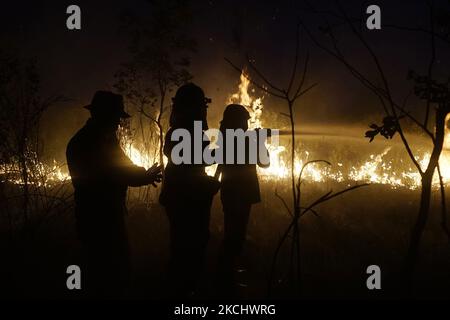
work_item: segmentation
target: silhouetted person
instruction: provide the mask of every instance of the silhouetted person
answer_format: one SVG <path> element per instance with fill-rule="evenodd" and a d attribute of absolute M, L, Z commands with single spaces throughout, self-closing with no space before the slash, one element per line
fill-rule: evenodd
<path fill-rule="evenodd" d="M 257 164 L 250 163 L 249 146 L 250 139 L 246 137 L 245 150 L 237 150 L 237 140 L 234 141 L 234 164 L 220 164 L 216 172 L 217 178 L 221 173 L 221 187 L 220 192 L 224 215 L 224 238 L 219 258 L 219 272 L 218 277 L 221 293 L 230 296 L 234 294 L 235 282 L 236 262 L 242 251 L 246 236 L 247 227 L 252 204 L 257 203 L 261 201 L 259 184 L 256 169 L 256 165 L 263 167 L 268 167 L 270 163 L 262 164 L 259 155 L 259 147 L 258 138 L 254 141 L 257 145 L 256 152 Z M 227 148 L 226 129 L 237 129 L 248 130 L 248 121 L 250 117 L 249 113 L 243 105 L 232 104 L 227 106 L 224 112 L 220 127 L 223 137 L 223 146 L 224 160 L 227 152 L 231 152 Z M 237 158 L 238 152 L 245 152 L 244 164 L 237 164 Z M 264 145 L 264 151 L 268 158 L 268 152 Z"/>
<path fill-rule="evenodd" d="M 91 104 L 85 107 L 90 111 L 91 117 L 83 127 L 71 138 L 66 151 L 67 161 L 75 192 L 75 210 L 78 234 L 82 244 L 83 256 L 87 267 L 82 266 L 82 289 L 86 290 L 90 296 L 112 297 L 121 295 L 128 284 L 130 268 L 128 240 L 125 222 L 126 209 L 125 200 L 128 186 L 139 186 L 161 182 L 161 167 L 155 165 L 148 170 L 133 164 L 120 147 L 116 133 L 121 119 L 130 117 L 124 110 L 123 100 L 122 96 L 106 91 L 97 91 L 94 96 Z"/>
<path fill-rule="evenodd" d="M 206 98 L 202 89 L 194 84 L 190 83 L 179 87 L 174 98 L 170 120 L 170 128 L 165 137 L 164 153 L 168 158 L 168 163 L 164 171 L 164 176 L 160 198 L 160 203 L 165 207 L 170 225 L 170 253 L 168 277 L 171 296 L 185 297 L 193 294 L 197 290 L 198 280 L 204 269 L 205 252 L 209 236 L 210 209 L 213 197 L 218 190 L 218 182 L 205 174 L 205 164 L 193 164 L 194 150 L 194 121 L 201 121 L 203 130 L 207 130 L 207 105 L 211 100 Z M 178 129 L 185 129 L 190 132 L 192 141 L 191 164 L 174 164 L 171 154 L 173 148 L 178 142 L 171 141 L 172 133 Z M 210 142 L 203 142 L 200 135 L 200 142 L 205 148 Z"/>

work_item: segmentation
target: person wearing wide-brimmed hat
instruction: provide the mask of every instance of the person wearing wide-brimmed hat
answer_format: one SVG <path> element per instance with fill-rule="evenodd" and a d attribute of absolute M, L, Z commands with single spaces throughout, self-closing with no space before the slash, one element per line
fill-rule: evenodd
<path fill-rule="evenodd" d="M 107 91 L 97 91 L 89 105 L 84 107 L 91 112 L 91 117 L 84 126 L 73 136 L 68 144 L 66 152 L 68 166 L 74 188 L 75 210 L 78 234 L 81 241 L 85 262 L 82 266 L 82 288 L 90 294 L 96 296 L 117 296 L 122 294 L 128 283 L 130 270 L 128 240 L 125 222 L 126 207 L 125 203 L 128 186 L 139 186 L 161 182 L 161 167 L 156 164 L 148 170 L 142 167 L 134 165 L 121 148 L 116 133 L 121 120 L 130 116 L 124 109 L 123 96 Z"/>

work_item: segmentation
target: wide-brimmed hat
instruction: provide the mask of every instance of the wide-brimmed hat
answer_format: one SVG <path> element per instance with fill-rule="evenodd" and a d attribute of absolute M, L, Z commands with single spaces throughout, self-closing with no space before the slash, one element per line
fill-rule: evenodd
<path fill-rule="evenodd" d="M 107 116 L 116 115 L 122 118 L 128 118 L 131 116 L 125 112 L 124 107 L 123 96 L 109 91 L 97 91 L 94 96 L 90 104 L 83 107 L 92 112 L 94 112 L 99 115 L 103 115 Z"/>

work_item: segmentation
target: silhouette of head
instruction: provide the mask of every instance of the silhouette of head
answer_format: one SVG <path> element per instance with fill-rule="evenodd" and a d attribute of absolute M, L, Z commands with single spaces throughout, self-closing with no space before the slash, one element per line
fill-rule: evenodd
<path fill-rule="evenodd" d="M 206 128 L 206 120 L 208 104 L 212 99 L 205 97 L 204 91 L 198 86 L 192 83 L 188 83 L 179 87 L 175 95 L 172 99 L 173 105 L 170 120 L 170 125 L 173 127 L 179 127 L 192 126 L 194 121 L 202 121 Z"/>
<path fill-rule="evenodd" d="M 94 96 L 90 104 L 84 107 L 90 111 L 92 119 L 99 125 L 105 129 L 116 130 L 119 124 L 121 119 L 128 118 L 131 116 L 125 112 L 124 107 L 123 99 L 122 95 L 116 94 L 109 91 L 97 91 Z"/>
<path fill-rule="evenodd" d="M 248 121 L 250 118 L 250 114 L 244 106 L 237 104 L 229 104 L 226 108 L 223 114 L 223 119 L 222 119 L 220 128 L 223 132 L 226 129 L 239 129 L 248 130 Z"/>

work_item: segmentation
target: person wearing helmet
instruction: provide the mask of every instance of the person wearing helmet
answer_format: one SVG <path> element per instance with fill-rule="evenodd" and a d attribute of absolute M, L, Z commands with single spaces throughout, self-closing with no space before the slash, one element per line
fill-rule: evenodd
<path fill-rule="evenodd" d="M 121 119 L 131 117 L 124 110 L 123 97 L 108 91 L 97 91 L 92 99 L 92 103 L 85 107 L 91 112 L 91 117 L 84 126 L 73 136 L 68 144 L 66 151 L 67 162 L 74 190 L 75 210 L 78 236 L 81 242 L 86 269 L 82 265 L 82 288 L 91 297 L 118 297 L 122 295 L 128 284 L 130 268 L 128 242 L 125 220 L 126 208 L 125 203 L 128 186 L 140 186 L 150 184 L 154 185 L 161 180 L 161 167 L 156 164 L 148 170 L 133 164 L 120 147 L 116 134 Z"/>
<path fill-rule="evenodd" d="M 209 237 L 210 210 L 214 194 L 218 191 L 218 182 L 206 175 L 205 170 L 206 163 L 194 164 L 194 141 L 191 142 L 192 149 L 190 153 L 192 158 L 189 163 L 175 164 L 171 156 L 172 150 L 177 143 L 172 140 L 172 133 L 179 129 L 188 130 L 192 139 L 201 139 L 202 150 L 209 145 L 209 141 L 204 141 L 202 136 L 198 137 L 194 136 L 194 121 L 200 121 L 203 131 L 208 129 L 207 118 L 207 107 L 211 100 L 205 97 L 203 90 L 193 83 L 188 83 L 178 89 L 174 98 L 170 118 L 170 127 L 165 138 L 164 153 L 168 158 L 168 162 L 164 172 L 164 176 L 160 198 L 160 202 L 165 208 L 170 223 L 170 252 L 168 276 L 170 295 L 178 297 L 186 297 L 197 293 L 199 278 L 204 268 L 205 252 Z"/>

